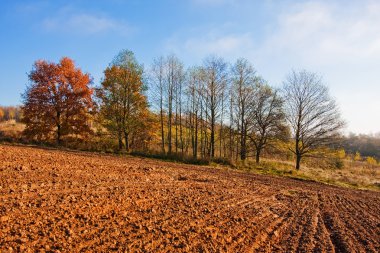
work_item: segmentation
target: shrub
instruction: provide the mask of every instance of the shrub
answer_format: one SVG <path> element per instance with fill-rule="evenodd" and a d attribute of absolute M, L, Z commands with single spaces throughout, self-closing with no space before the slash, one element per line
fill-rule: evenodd
<path fill-rule="evenodd" d="M 334 161 L 335 165 L 334 163 L 334 167 L 337 169 L 341 169 L 344 168 L 344 161 L 340 158 L 336 158 Z"/>
<path fill-rule="evenodd" d="M 371 166 L 376 166 L 378 164 L 376 159 L 372 157 L 370 157 L 370 156 L 366 158 L 367 165 L 368 164 Z"/>
<path fill-rule="evenodd" d="M 356 152 L 354 157 L 354 161 L 361 161 L 362 159 L 362 158 L 359 152 Z"/>

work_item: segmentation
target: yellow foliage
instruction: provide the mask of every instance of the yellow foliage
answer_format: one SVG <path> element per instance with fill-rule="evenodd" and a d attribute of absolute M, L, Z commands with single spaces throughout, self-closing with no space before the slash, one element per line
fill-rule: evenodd
<path fill-rule="evenodd" d="M 346 153 L 344 149 L 341 149 L 337 151 L 337 157 L 341 159 L 347 158 L 346 157 Z"/>
<path fill-rule="evenodd" d="M 362 159 L 362 158 L 359 152 L 356 152 L 354 157 L 354 161 L 361 161 Z"/>
<path fill-rule="evenodd" d="M 370 165 L 377 165 L 377 160 L 374 158 L 369 156 L 369 157 L 366 158 L 366 162 Z"/>

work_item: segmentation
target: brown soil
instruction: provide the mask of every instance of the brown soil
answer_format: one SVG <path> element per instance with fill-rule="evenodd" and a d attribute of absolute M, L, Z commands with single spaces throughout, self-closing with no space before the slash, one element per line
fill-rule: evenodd
<path fill-rule="evenodd" d="M 318 183 L 244 173 L 231 170 L 177 164 L 139 158 L 124 158 L 115 156 L 0 145 L 0 252 L 77 252 L 82 251 L 105 252 L 313 252 L 380 252 L 380 192 L 352 190 L 324 185 Z"/>

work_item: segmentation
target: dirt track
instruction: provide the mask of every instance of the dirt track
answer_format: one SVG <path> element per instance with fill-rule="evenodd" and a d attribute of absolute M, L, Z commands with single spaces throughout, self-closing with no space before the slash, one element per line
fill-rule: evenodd
<path fill-rule="evenodd" d="M 310 182 L 256 175 L 226 170 L 175 164 L 140 158 L 123 158 L 103 155 L 66 152 L 25 147 L 0 146 L 0 252 L 24 251 L 71 252 L 85 251 L 106 252 L 258 252 L 380 252 L 380 193 L 343 189 Z"/>

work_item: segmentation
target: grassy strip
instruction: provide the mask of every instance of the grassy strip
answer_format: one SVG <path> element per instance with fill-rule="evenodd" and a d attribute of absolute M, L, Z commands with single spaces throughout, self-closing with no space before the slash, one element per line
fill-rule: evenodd
<path fill-rule="evenodd" d="M 259 164 L 253 163 L 248 163 L 244 165 L 238 165 L 237 168 L 251 173 L 266 175 L 270 175 L 290 178 L 298 180 L 316 182 L 343 187 L 354 189 L 371 190 L 380 191 L 380 183 L 369 184 L 365 184 L 358 182 L 352 182 L 348 180 L 344 180 L 334 179 L 330 177 L 321 175 L 316 173 L 312 175 L 309 173 L 305 172 L 301 169 L 300 171 L 295 170 L 293 166 L 287 163 L 270 161 L 264 161 Z M 326 175 L 330 170 L 325 170 Z M 330 173 L 333 171 L 332 169 Z"/>

